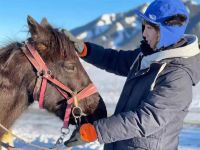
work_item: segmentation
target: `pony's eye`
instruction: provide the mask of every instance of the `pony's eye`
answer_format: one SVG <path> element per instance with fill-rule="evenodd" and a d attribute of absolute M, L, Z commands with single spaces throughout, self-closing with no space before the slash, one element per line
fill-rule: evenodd
<path fill-rule="evenodd" d="M 71 72 L 75 72 L 76 71 L 76 67 L 75 64 L 70 63 L 72 64 L 68 63 L 66 64 L 65 62 L 64 66 L 66 70 L 66 71 Z"/>
<path fill-rule="evenodd" d="M 36 46 L 38 50 L 43 51 L 47 49 L 47 48 L 44 44 L 40 43 L 39 42 Z"/>

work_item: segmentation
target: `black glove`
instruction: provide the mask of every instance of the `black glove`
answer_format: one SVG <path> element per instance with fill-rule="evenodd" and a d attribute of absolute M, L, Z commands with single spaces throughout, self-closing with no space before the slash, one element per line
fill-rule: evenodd
<path fill-rule="evenodd" d="M 84 43 L 82 40 L 78 39 L 74 36 L 68 31 L 63 29 L 63 30 L 65 34 L 67 38 L 68 36 L 68 39 L 74 43 L 75 48 L 78 53 L 82 53 L 84 49 L 85 44 Z"/>
<path fill-rule="evenodd" d="M 64 144 L 66 147 L 71 147 L 81 145 L 88 143 L 86 142 L 81 139 L 79 130 L 80 128 L 79 127 L 75 129 L 72 134 L 69 140 L 65 141 Z"/>
<path fill-rule="evenodd" d="M 145 39 L 141 41 L 140 48 L 144 56 L 150 55 L 156 52 L 150 47 L 150 46 L 146 40 Z"/>

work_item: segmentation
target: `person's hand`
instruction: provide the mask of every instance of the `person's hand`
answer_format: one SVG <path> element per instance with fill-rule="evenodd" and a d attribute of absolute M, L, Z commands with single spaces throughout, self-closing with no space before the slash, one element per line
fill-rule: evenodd
<path fill-rule="evenodd" d="M 150 55 L 156 52 L 150 47 L 150 46 L 147 41 L 147 39 L 146 41 L 145 39 L 141 41 L 140 48 L 144 56 Z"/>
<path fill-rule="evenodd" d="M 76 128 L 73 132 L 69 140 L 65 141 L 64 144 L 66 147 L 71 147 L 75 146 L 87 144 L 85 143 L 88 143 L 82 140 L 79 132 L 79 128 Z"/>
<path fill-rule="evenodd" d="M 73 42 L 75 47 L 76 51 L 80 54 L 83 52 L 84 48 L 85 45 L 83 41 L 78 39 L 75 37 L 68 31 L 64 29 L 63 30 L 65 34 L 67 38 L 68 37 L 69 40 Z"/>
<path fill-rule="evenodd" d="M 66 147 L 71 147 L 85 144 L 89 142 L 95 142 L 93 141 L 97 140 L 97 135 L 95 127 L 91 124 L 90 123 L 86 123 L 82 125 L 78 128 L 74 130 L 69 140 L 65 141 L 64 143 Z"/>

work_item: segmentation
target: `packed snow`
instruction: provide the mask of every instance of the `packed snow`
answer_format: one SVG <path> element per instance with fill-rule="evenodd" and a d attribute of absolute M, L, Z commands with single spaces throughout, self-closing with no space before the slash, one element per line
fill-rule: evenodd
<path fill-rule="evenodd" d="M 123 25 L 119 22 L 117 22 L 116 25 L 116 31 L 123 31 L 124 29 Z"/>
<path fill-rule="evenodd" d="M 92 38 L 94 35 L 95 34 L 91 31 L 86 31 L 78 35 L 77 36 L 78 39 L 85 39 L 86 40 Z"/>
<path fill-rule="evenodd" d="M 97 26 L 101 26 L 108 25 L 113 23 L 114 20 L 115 22 L 116 16 L 113 12 L 113 14 L 106 14 L 102 15 L 102 16 L 99 22 L 97 22 Z"/>
<path fill-rule="evenodd" d="M 141 9 L 141 12 L 144 13 L 148 7 L 149 5 L 149 3 L 145 3 L 144 7 Z"/>
<path fill-rule="evenodd" d="M 83 39 L 87 38 L 88 34 L 88 32 L 84 32 L 80 34 L 76 37 L 79 39 Z"/>
<path fill-rule="evenodd" d="M 131 24 L 135 22 L 136 21 L 136 17 L 134 16 L 129 16 L 131 17 L 127 17 L 126 16 L 125 21 L 127 24 Z"/>

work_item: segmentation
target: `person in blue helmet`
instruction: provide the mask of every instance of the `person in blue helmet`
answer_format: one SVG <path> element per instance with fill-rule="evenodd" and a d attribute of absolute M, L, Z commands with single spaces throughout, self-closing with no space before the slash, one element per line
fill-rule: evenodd
<path fill-rule="evenodd" d="M 139 48 L 128 51 L 118 51 L 110 49 L 106 49 L 93 43 L 83 42 L 73 37 L 70 33 L 66 31 L 66 36 L 73 42 L 80 57 L 84 60 L 98 67 L 114 74 L 127 77 L 115 111 L 113 115 L 107 118 L 101 119 L 90 123 L 90 128 L 87 128 L 85 124 L 80 125 L 80 127 L 74 131 L 69 140 L 65 142 L 65 146 L 69 147 L 93 141 L 97 139 L 101 144 L 105 144 L 104 150 L 177 150 L 179 139 L 178 137 L 183 125 L 183 121 L 188 112 L 188 108 L 192 100 L 192 86 L 196 85 L 200 79 L 200 51 L 198 45 L 198 38 L 194 35 L 186 35 L 185 32 L 189 19 L 189 15 L 183 3 L 179 0 L 154 0 L 147 9 L 144 14 L 138 11 L 136 12 L 142 20 L 142 31 L 143 39 Z"/>

